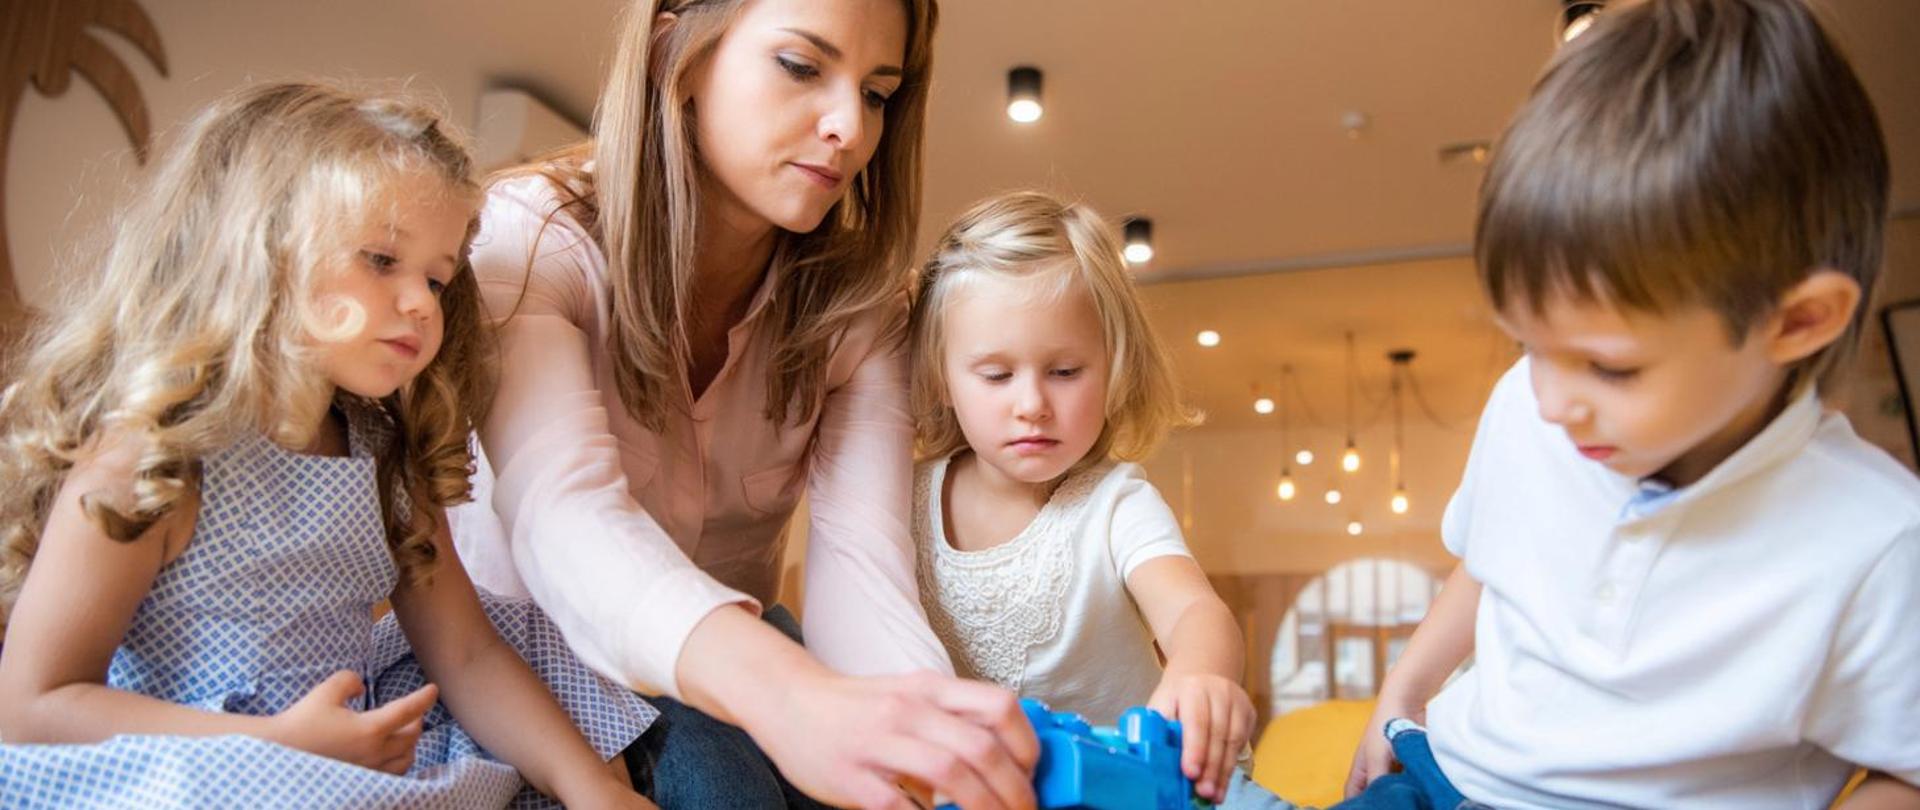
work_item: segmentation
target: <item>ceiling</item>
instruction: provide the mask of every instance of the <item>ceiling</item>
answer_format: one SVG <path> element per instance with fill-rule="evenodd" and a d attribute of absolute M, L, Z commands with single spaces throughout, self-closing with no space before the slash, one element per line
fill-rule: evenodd
<path fill-rule="evenodd" d="M 948 0 L 942 4 L 929 128 L 923 245 L 969 203 L 997 190 L 1034 185 L 1082 198 L 1113 217 L 1136 212 L 1154 219 L 1157 256 L 1140 277 L 1155 282 L 1314 266 L 1353 266 L 1384 258 L 1459 255 L 1467 245 L 1479 168 L 1470 162 L 1443 165 L 1436 154 L 1442 145 L 1495 138 L 1551 52 L 1558 0 L 1219 0 L 1179 3 L 1149 0 Z M 501 70 L 491 80 L 532 88 L 578 121 L 589 118 L 609 46 L 609 21 L 618 0 L 474 3 L 450 18 L 434 0 L 380 3 L 381 15 L 402 26 L 408 17 L 458 41 L 490 42 Z M 1874 96 L 1894 154 L 1896 208 L 1920 209 L 1920 47 L 1920 11 L 1912 0 L 1817 0 Z M 1026 63 L 1044 70 L 1046 115 L 1031 126 L 1014 124 L 1004 115 L 1007 70 Z M 1349 111 L 1363 114 L 1368 123 L 1354 138 L 1341 123 Z M 540 37 L 499 35 L 541 29 Z"/>
<path fill-rule="evenodd" d="M 943 5 L 929 141 L 926 236 L 976 198 L 997 189 L 1036 184 L 1080 196 L 1112 215 L 1137 212 L 1154 218 L 1157 256 L 1141 278 L 1162 281 L 1307 265 L 1348 266 L 1383 256 L 1459 254 L 1469 239 L 1479 167 L 1469 161 L 1443 166 L 1437 153 L 1444 144 L 1495 138 L 1552 52 L 1555 0 L 1381 0 L 1365 3 L 1306 0 L 1170 3 L 1142 0 L 951 0 Z M 1912 0 L 1830 0 L 1825 7 L 1875 97 L 1895 152 L 1896 201 L 1920 204 L 1920 48 L 1920 10 Z M 1005 118 L 1006 70 L 1023 63 L 1044 69 L 1046 115 L 1034 125 L 1017 125 Z M 1352 138 L 1341 125 L 1347 112 L 1362 112 L 1369 124 Z"/>

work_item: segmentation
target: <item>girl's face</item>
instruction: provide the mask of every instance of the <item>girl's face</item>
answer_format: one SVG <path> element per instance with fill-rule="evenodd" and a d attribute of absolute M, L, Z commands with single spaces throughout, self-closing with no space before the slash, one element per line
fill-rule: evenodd
<path fill-rule="evenodd" d="M 439 351 L 444 333 L 440 294 L 453 280 L 475 207 L 471 196 L 449 190 L 444 183 L 434 178 L 416 177 L 397 184 L 388 204 L 381 205 L 348 245 L 353 255 L 344 266 L 322 276 L 314 293 L 322 313 L 359 311 L 365 318 L 359 330 L 349 336 L 320 340 L 322 370 L 336 387 L 367 398 L 387 397 L 421 372 Z"/>
<path fill-rule="evenodd" d="M 901 82 L 908 22 L 901 0 L 754 0 L 721 38 L 706 63 L 689 75 L 698 154 L 705 174 L 702 191 L 720 219 L 742 230 L 760 230 L 770 225 L 794 232 L 813 231 L 873 155 L 882 138 L 886 104 Z"/>
<path fill-rule="evenodd" d="M 1103 431 L 1110 360 L 1099 315 L 1089 291 L 1077 281 L 1057 296 L 1038 289 L 1036 282 L 980 277 L 954 294 L 941 317 L 945 338 L 943 362 L 949 400 L 966 440 L 985 468 L 1022 484 L 1043 484 L 1054 481 L 1087 455 Z"/>

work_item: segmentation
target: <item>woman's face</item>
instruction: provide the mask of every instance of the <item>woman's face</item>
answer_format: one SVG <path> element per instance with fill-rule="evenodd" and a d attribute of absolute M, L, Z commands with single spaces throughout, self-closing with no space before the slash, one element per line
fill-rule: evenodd
<path fill-rule="evenodd" d="M 706 61 L 688 77 L 706 204 L 735 228 L 756 230 L 770 225 L 794 232 L 813 231 L 872 157 L 883 134 L 886 104 L 901 85 L 907 26 L 906 10 L 901 0 L 751 0 Z"/>

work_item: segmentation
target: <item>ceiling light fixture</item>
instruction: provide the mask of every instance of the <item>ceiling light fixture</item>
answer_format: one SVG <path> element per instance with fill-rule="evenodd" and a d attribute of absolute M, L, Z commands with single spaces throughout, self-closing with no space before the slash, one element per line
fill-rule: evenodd
<path fill-rule="evenodd" d="M 1139 265 L 1150 261 L 1154 255 L 1154 249 L 1152 243 L 1152 221 L 1144 217 L 1129 217 L 1123 223 L 1124 245 L 1123 256 L 1129 264 Z"/>
<path fill-rule="evenodd" d="M 1043 110 L 1041 99 L 1042 75 L 1039 69 L 1029 66 L 1020 66 L 1010 70 L 1008 76 L 1008 103 L 1006 111 L 1009 118 L 1018 123 L 1032 123 L 1042 118 Z"/>
<path fill-rule="evenodd" d="M 1605 4 L 1602 0 L 1562 0 L 1563 9 L 1559 19 L 1558 40 L 1563 43 L 1572 41 L 1586 31 L 1595 23 Z"/>
<path fill-rule="evenodd" d="M 1394 442 L 1389 461 L 1390 475 L 1394 488 L 1390 503 L 1392 512 L 1397 515 L 1405 515 L 1411 506 L 1404 478 L 1404 426 L 1403 381 L 1410 373 L 1410 364 L 1416 355 L 1412 349 L 1398 349 L 1388 353 L 1388 358 L 1392 364 L 1390 389 L 1394 423 Z"/>
<path fill-rule="evenodd" d="M 1347 420 L 1346 445 L 1341 460 L 1342 469 L 1348 473 L 1353 473 L 1359 470 L 1362 460 L 1357 448 L 1355 437 L 1355 420 L 1354 403 L 1357 384 L 1357 366 L 1355 358 L 1355 343 L 1353 333 L 1349 330 L 1346 334 L 1347 350 L 1347 393 L 1346 400 Z"/>

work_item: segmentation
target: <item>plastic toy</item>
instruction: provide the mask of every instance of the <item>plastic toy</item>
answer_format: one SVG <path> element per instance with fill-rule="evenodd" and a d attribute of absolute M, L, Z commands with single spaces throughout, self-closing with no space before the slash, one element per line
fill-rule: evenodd
<path fill-rule="evenodd" d="M 1055 713 L 1038 700 L 1022 699 L 1022 707 L 1039 740 L 1040 754 L 1033 781 L 1038 807 L 1047 810 L 1183 810 L 1212 807 L 1211 803 L 1194 796 L 1192 784 L 1180 770 L 1181 726 L 1144 707 L 1132 707 L 1122 714 L 1116 727 L 1091 727 L 1082 717 L 1069 713 Z M 959 810 L 954 804 L 944 804 L 939 810 Z"/>

